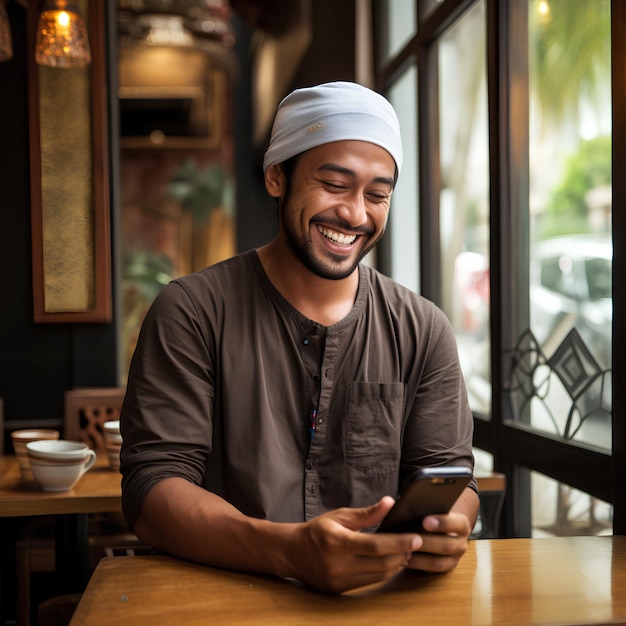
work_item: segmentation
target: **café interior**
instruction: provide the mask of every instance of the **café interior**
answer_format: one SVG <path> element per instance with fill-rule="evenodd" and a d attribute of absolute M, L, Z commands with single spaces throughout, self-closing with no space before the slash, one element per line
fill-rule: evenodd
<path fill-rule="evenodd" d="M 124 526 L 119 507 L 119 484 L 103 487 L 97 503 L 80 490 L 92 475 L 120 481 L 106 453 L 76 486 L 77 503 L 64 510 L 58 499 L 42 502 L 40 490 L 13 477 L 11 431 L 49 428 L 68 438 L 103 447 L 103 422 L 117 420 L 129 365 L 143 316 L 160 289 L 171 280 L 271 240 L 278 220 L 263 183 L 261 164 L 276 106 L 293 88 L 334 80 L 356 81 L 383 93 L 398 111 L 406 160 L 393 199 L 385 238 L 364 261 L 441 306 L 453 325 L 474 418 L 476 470 L 485 493 L 474 538 L 481 555 L 492 540 L 626 536 L 626 397 L 612 390 L 626 389 L 626 292 L 619 277 L 626 274 L 626 211 L 626 171 L 626 2 L 611 0 L 514 0 L 78 0 L 0 0 L 0 259 L 5 270 L 0 311 L 0 463 L 0 548 L 0 624 L 62 624 L 72 616 L 58 599 L 72 598 L 72 613 L 101 558 L 149 553 Z M 52 39 L 44 18 L 60 11 L 69 12 L 73 42 L 63 51 Z M 613 567 L 626 568 L 625 546 L 613 547 Z M 74 623 L 98 623 L 81 603 Z M 90 541 L 81 562 L 73 552 L 79 537 Z M 613 593 L 613 613 L 601 623 L 618 623 Z M 598 623 L 582 610 L 584 623 Z"/>

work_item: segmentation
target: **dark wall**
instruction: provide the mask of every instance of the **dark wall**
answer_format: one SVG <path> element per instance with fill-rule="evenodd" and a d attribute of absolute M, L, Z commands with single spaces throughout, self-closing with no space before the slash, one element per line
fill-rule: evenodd
<path fill-rule="evenodd" d="M 2 289 L 0 297 L 0 395 L 4 400 L 4 415 L 7 431 L 28 422 L 61 424 L 64 390 L 79 386 L 106 386 L 116 384 L 115 328 L 113 324 L 80 326 L 52 324 L 34 324 L 33 313 L 31 266 L 30 197 L 28 106 L 26 50 L 26 11 L 14 1 L 8 4 L 14 46 L 14 59 L 0 64 L 0 264 L 2 271 Z"/>
<path fill-rule="evenodd" d="M 251 100 L 251 72 L 249 60 L 252 28 L 236 15 L 233 21 L 235 30 L 236 42 L 237 72 L 233 82 L 233 124 L 235 169 L 236 173 L 237 251 L 244 251 L 260 246 L 272 239 L 276 231 L 276 218 L 272 212 L 273 204 L 265 190 L 262 172 L 262 155 L 252 146 L 252 118 L 248 104 Z"/>
<path fill-rule="evenodd" d="M 355 2 L 351 0 L 311 0 L 313 31 L 313 39 L 310 47 L 304 58 L 300 69 L 296 76 L 293 87 L 302 87 L 330 81 L 342 80 L 355 81 Z"/>

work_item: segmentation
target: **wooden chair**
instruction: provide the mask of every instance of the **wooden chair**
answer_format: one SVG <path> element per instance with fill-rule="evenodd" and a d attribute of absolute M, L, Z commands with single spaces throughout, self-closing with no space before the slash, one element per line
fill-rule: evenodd
<path fill-rule="evenodd" d="M 124 388 L 86 388 L 66 391 L 64 398 L 64 439 L 83 441 L 98 453 L 106 456 L 107 452 L 104 438 L 103 427 L 104 422 L 118 420 L 123 402 L 125 392 Z"/>
<path fill-rule="evenodd" d="M 64 422 L 63 435 L 65 439 L 83 441 L 96 451 L 97 456 L 108 456 L 102 428 L 105 421 L 118 420 L 125 392 L 124 388 L 86 388 L 66 391 L 64 398 Z M 16 543 L 17 613 L 18 625 L 28 626 L 31 622 L 31 574 L 55 571 L 54 536 L 53 522 L 48 518 L 39 518 L 30 523 Z M 102 513 L 89 515 L 89 541 L 91 550 L 90 563 L 94 569 L 101 557 L 122 554 L 144 553 L 148 550 L 129 529 L 122 515 Z M 50 614 L 53 607 L 64 606 L 61 598 L 47 603 L 46 614 Z"/>
<path fill-rule="evenodd" d="M 480 473 L 476 474 L 476 478 L 480 494 L 479 525 L 470 538 L 477 539 L 498 538 L 500 534 L 499 530 L 501 514 L 504 501 L 506 494 L 506 478 L 505 474 L 493 471 L 488 473 Z"/>
<path fill-rule="evenodd" d="M 118 420 L 125 394 L 125 388 L 82 388 L 66 391 L 64 397 L 64 439 L 82 441 L 95 451 L 98 457 L 109 457 L 103 429 L 104 422 Z M 125 520 L 121 513 L 101 513 L 92 515 L 90 521 L 90 542 L 105 551 L 110 546 L 124 546 L 139 547 L 139 541 L 129 529 Z"/>

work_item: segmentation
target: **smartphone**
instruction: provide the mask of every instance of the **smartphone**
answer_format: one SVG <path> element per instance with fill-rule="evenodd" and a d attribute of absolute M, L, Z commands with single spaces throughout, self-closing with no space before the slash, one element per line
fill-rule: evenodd
<path fill-rule="evenodd" d="M 378 528 L 376 532 L 418 532 L 423 530 L 421 524 L 424 517 L 430 514 L 444 514 L 448 512 L 470 481 L 473 474 L 470 468 L 459 466 L 448 466 L 419 469 L 413 472 L 407 479 L 402 488 L 398 499 Z"/>

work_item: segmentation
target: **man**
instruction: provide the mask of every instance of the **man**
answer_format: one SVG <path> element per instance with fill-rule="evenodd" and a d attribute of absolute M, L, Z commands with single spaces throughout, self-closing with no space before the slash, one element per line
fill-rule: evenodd
<path fill-rule="evenodd" d="M 450 514 L 427 516 L 423 533 L 381 534 L 371 533 L 390 509 L 403 479 L 415 468 L 440 465 L 472 465 L 472 421 L 451 328 L 442 312 L 429 302 L 359 262 L 384 234 L 393 189 L 402 164 L 400 128 L 393 108 L 381 95 L 354 83 L 337 82 L 295 91 L 280 103 L 264 163 L 265 185 L 278 204 L 279 226 L 277 237 L 266 245 L 172 282 L 159 294 L 145 320 L 131 367 L 121 422 L 124 443 L 121 460 L 124 511 L 132 528 L 145 543 L 177 556 L 216 566 L 294 578 L 312 587 L 334 593 L 392 578 L 403 566 L 439 573 L 452 569 L 464 553 L 479 505 L 474 483 L 464 492 Z"/>

